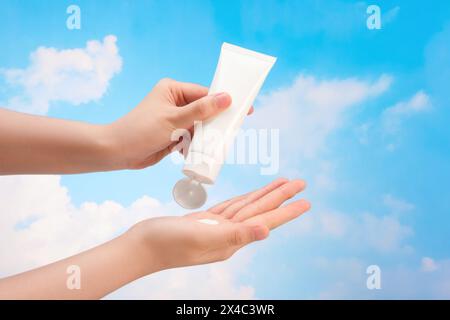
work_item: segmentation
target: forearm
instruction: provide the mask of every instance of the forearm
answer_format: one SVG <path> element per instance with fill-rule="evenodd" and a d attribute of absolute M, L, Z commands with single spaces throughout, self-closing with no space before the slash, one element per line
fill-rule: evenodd
<path fill-rule="evenodd" d="M 125 234 L 104 244 L 82 253 L 40 268 L 0 280 L 0 299 L 98 299 L 135 280 L 150 273 L 158 271 L 156 264 L 149 268 L 148 264 L 143 263 L 138 241 L 129 233 Z M 71 281 L 76 274 L 67 274 L 69 266 L 74 266 L 79 271 L 80 289 L 71 287 Z"/>
<path fill-rule="evenodd" d="M 31 115 L 0 109 L 0 174 L 64 174 L 122 169 L 122 164 L 119 157 L 114 157 L 114 144 L 108 133 L 107 126 L 104 126 Z"/>

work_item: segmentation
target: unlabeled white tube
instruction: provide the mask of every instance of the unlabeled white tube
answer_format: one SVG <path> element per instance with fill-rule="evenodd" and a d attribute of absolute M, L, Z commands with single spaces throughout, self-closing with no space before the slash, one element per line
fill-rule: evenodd
<path fill-rule="evenodd" d="M 223 43 L 215 75 L 209 90 L 209 94 L 225 92 L 231 95 L 232 103 L 228 109 L 212 119 L 204 122 L 195 124 L 194 137 L 190 146 L 183 170 L 184 174 L 200 183 L 213 184 L 216 179 L 226 157 L 228 149 L 232 144 L 244 119 L 277 58 L 226 43 Z"/>

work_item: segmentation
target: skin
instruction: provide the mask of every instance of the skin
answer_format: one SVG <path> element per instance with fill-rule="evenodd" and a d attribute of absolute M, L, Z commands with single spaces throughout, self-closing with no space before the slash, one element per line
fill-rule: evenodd
<path fill-rule="evenodd" d="M 79 254 L 46 266 L 0 280 L 0 299 L 97 299 L 139 278 L 165 269 L 210 263 L 228 259 L 239 249 L 253 242 L 267 238 L 271 230 L 296 218 L 309 209 L 309 203 L 304 200 L 296 200 L 282 207 L 283 203 L 304 189 L 305 183 L 300 180 L 277 179 L 261 189 L 236 197 L 204 211 L 192 213 L 181 217 L 160 217 L 139 222 L 119 237 Z M 209 96 L 207 87 L 165 79 L 160 81 L 136 108 L 115 122 L 105 125 L 97 125 L 30 115 L 0 109 L 0 174 L 62 174 L 144 168 L 155 164 L 172 151 L 178 142 L 171 139 L 172 130 L 183 128 L 192 132 L 194 121 L 205 120 L 218 114 L 231 105 L 231 97 L 225 93 Z M 67 286 L 67 268 L 73 265 L 79 266 L 81 273 L 81 290 L 70 290 Z M 199 219 L 211 219 L 219 222 L 216 226 L 200 223 Z"/>

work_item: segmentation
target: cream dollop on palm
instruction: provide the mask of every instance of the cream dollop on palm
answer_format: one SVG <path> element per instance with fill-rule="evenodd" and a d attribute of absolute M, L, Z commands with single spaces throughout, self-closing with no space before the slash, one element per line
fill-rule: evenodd
<path fill-rule="evenodd" d="M 283 224 L 296 218 L 309 209 L 310 205 L 306 200 L 298 200 L 284 206 L 280 206 L 305 188 L 305 183 L 300 180 L 277 179 L 259 190 L 231 199 L 204 211 L 196 212 L 180 217 L 164 217 L 151 219 L 143 221 L 134 226 L 130 231 L 140 239 L 140 255 L 146 258 L 148 266 L 155 267 L 155 261 L 158 261 L 157 270 L 222 261 L 232 256 L 237 250 L 250 243 L 267 238 L 271 230 Z M 217 224 L 201 223 L 205 219 L 219 222 Z"/>

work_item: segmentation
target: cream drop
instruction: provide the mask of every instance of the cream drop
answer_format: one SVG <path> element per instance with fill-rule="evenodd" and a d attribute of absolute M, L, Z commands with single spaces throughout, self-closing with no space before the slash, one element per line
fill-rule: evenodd
<path fill-rule="evenodd" d="M 211 219 L 199 219 L 198 222 L 211 225 L 217 225 L 219 222 L 215 220 Z"/>

